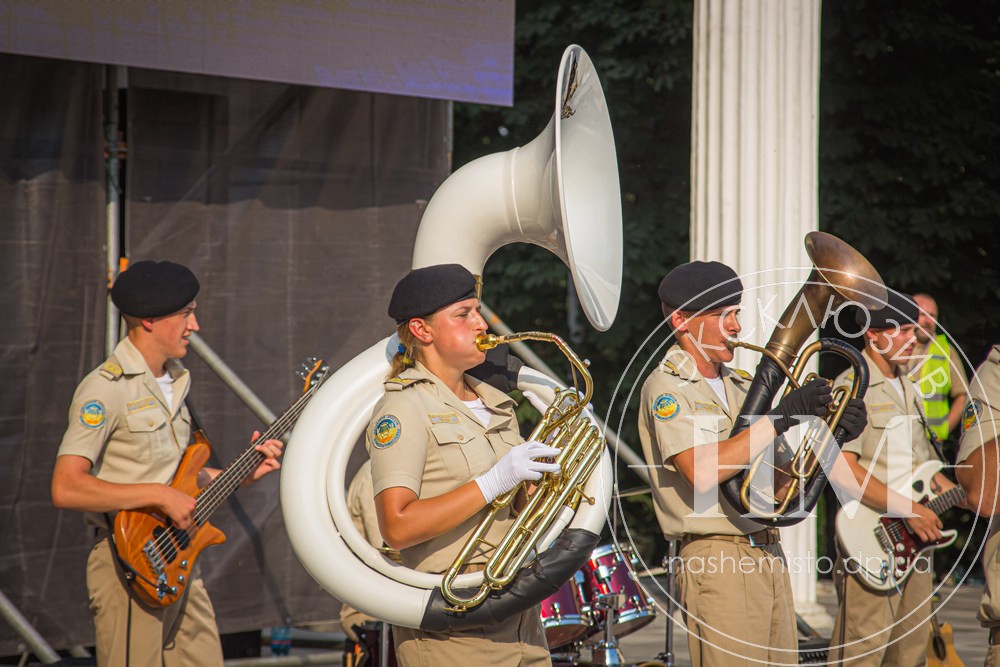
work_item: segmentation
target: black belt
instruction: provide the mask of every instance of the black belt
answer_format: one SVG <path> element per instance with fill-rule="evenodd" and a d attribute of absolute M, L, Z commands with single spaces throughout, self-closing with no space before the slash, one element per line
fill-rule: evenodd
<path fill-rule="evenodd" d="M 700 540 L 706 540 L 725 541 L 740 544 L 745 544 L 754 547 L 761 547 L 780 543 L 780 531 L 776 528 L 766 528 L 759 531 L 742 535 L 712 534 L 699 535 L 697 534 L 685 534 L 682 539 L 682 547 L 692 542 Z"/>

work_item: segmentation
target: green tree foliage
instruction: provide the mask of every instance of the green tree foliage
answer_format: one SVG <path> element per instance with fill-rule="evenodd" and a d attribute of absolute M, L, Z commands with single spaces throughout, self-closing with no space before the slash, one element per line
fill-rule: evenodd
<path fill-rule="evenodd" d="M 1000 43 L 1000 20 L 995 0 L 838 0 L 823 3 L 820 96 L 820 227 L 845 239 L 868 257 L 893 289 L 934 293 L 939 302 L 942 322 L 976 366 L 992 343 L 1000 342 L 1000 237 L 997 220 L 1000 204 Z M 566 335 L 580 355 L 591 359 L 597 389 L 595 408 L 637 449 L 635 396 L 626 404 L 629 389 L 643 378 L 665 332 L 645 341 L 662 320 L 655 288 L 666 271 L 689 257 L 692 2 L 688 0 L 518 0 L 515 39 L 515 105 L 511 108 L 455 104 L 455 168 L 486 154 L 512 149 L 533 140 L 552 116 L 558 62 L 565 46 L 577 42 L 595 62 L 608 102 L 616 139 L 624 221 L 624 281 L 618 319 L 607 333 L 594 332 L 568 296 L 570 275 L 562 263 L 547 251 L 518 243 L 499 250 L 485 269 L 485 299 L 514 330 L 541 329 Z M 655 525 L 648 502 L 630 504 L 630 525 Z M 540 345 L 534 348 L 557 368 L 564 369 L 559 353 Z M 634 353 L 640 362 L 622 377 Z M 608 404 L 621 379 L 614 406 Z"/>
<path fill-rule="evenodd" d="M 890 286 L 906 292 L 929 292 L 938 299 L 942 324 L 968 355 L 973 367 L 983 360 L 990 344 L 1000 342 L 1000 233 L 1000 161 L 1000 14 L 993 0 L 895 2 L 891 0 L 841 0 L 823 3 L 820 126 L 820 227 L 847 240 L 870 259 Z"/>
<path fill-rule="evenodd" d="M 577 353 L 590 359 L 597 387 L 596 408 L 604 414 L 611 392 L 634 351 L 662 319 L 655 289 L 665 272 L 688 257 L 691 90 L 691 7 L 689 2 L 598 0 L 576 3 L 522 0 L 518 2 L 515 47 L 515 105 L 511 108 L 455 104 L 455 168 L 481 156 L 511 149 L 535 139 L 553 115 L 558 64 L 565 46 L 579 43 L 593 59 L 607 100 L 616 141 L 624 223 L 624 282 L 618 319 L 606 334 L 594 331 L 569 295 L 571 283 L 566 265 L 546 250 L 521 244 L 504 247 L 493 256 L 485 271 L 484 299 L 514 330 L 541 329 L 567 335 Z M 558 371 L 566 368 L 559 353 L 544 346 L 534 346 Z M 624 418 L 625 435 L 637 446 L 633 412 Z"/>

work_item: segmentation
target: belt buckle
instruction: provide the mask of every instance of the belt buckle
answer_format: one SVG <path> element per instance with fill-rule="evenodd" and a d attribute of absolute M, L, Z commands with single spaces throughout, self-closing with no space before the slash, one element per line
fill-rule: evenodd
<path fill-rule="evenodd" d="M 756 531 L 758 532 L 748 534 L 747 536 L 751 547 L 759 548 L 765 544 L 758 543 L 755 536 L 759 534 L 759 533 L 764 531 Z"/>
<path fill-rule="evenodd" d="M 769 545 L 773 543 L 771 529 L 769 528 L 765 528 L 763 529 L 747 535 L 747 536 L 752 547 L 758 548 Z M 761 536 L 761 541 L 758 541 L 756 536 Z"/>

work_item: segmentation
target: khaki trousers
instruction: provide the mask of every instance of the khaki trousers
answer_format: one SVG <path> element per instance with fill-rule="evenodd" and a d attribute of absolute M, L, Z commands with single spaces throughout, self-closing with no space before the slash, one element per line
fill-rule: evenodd
<path fill-rule="evenodd" d="M 843 664 L 850 667 L 879 666 L 919 667 L 926 664 L 933 581 L 931 572 L 913 572 L 904 583 L 901 596 L 895 589 L 888 592 L 876 592 L 866 588 L 853 576 L 844 574 L 838 569 L 838 591 L 844 590 L 844 596 L 839 602 L 838 612 L 831 638 L 831 647 L 828 658 L 831 663 L 843 659 Z"/>
<path fill-rule="evenodd" d="M 984 661 L 984 667 L 1000 667 L 1000 646 L 994 645 L 995 646 L 990 646 Z"/>
<path fill-rule="evenodd" d="M 130 599 L 129 593 L 117 570 L 107 539 L 99 539 L 91 550 L 87 564 L 87 583 L 96 633 L 97 663 L 99 667 L 117 667 L 126 665 L 126 648 L 129 667 L 160 667 L 219 666 L 223 664 L 222 649 L 211 603 L 201 578 L 195 575 L 182 599 L 169 607 L 154 609 L 137 600 Z M 129 611 L 131 607 L 131 621 L 129 630 Z"/>
<path fill-rule="evenodd" d="M 539 606 L 535 606 L 494 626 L 451 634 L 433 633 L 397 626 L 392 627 L 396 657 L 400 667 L 439 667 L 443 665 L 537 666 L 542 665 L 552 665 L 541 623 Z"/>
<path fill-rule="evenodd" d="M 718 539 L 706 538 L 686 543 L 681 550 L 682 571 L 677 576 L 681 608 L 688 632 L 688 643 L 693 667 L 730 667 L 769 664 L 798 664 L 797 641 L 792 591 L 780 544 L 758 547 Z"/>

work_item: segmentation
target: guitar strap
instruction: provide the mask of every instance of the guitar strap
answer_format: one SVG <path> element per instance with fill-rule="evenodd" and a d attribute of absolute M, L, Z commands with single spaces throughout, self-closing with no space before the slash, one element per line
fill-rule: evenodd
<path fill-rule="evenodd" d="M 930 428 L 927 421 L 922 404 L 920 399 L 915 397 L 913 403 L 915 409 L 922 427 L 929 440 L 933 452 L 941 462 L 947 465 L 949 463 L 943 450 L 943 444 L 936 434 Z"/>

